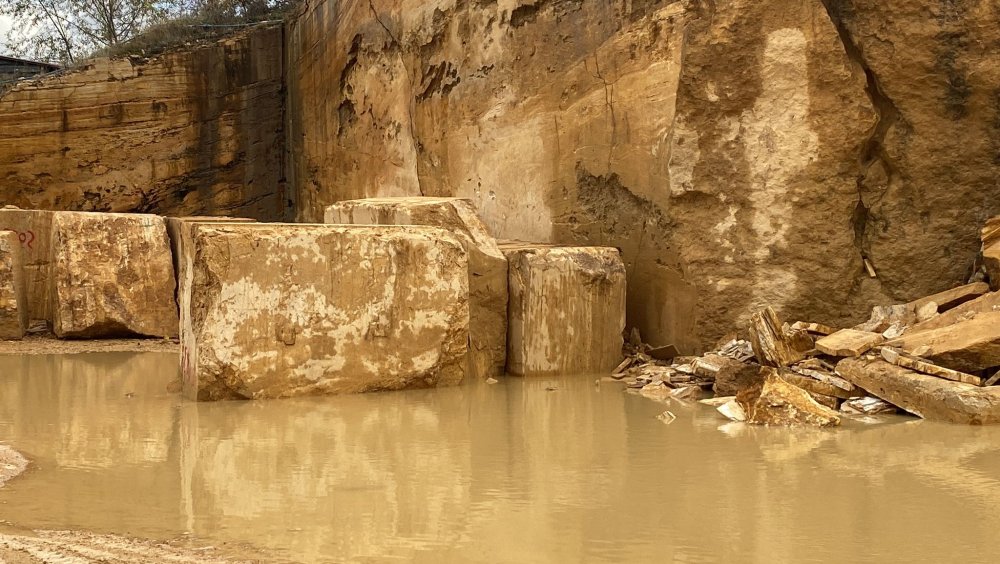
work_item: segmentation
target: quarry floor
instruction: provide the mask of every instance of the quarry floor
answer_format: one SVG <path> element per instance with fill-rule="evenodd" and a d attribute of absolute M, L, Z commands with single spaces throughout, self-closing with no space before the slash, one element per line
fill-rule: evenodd
<path fill-rule="evenodd" d="M 726 421 L 710 407 L 680 399 L 664 405 L 625 391 L 622 384 L 591 375 L 559 378 L 505 378 L 493 385 L 473 382 L 456 388 L 251 402 L 190 403 L 168 389 L 178 376 L 176 352 L 110 353 L 0 355 L 0 442 L 18 449 L 31 461 L 27 471 L 0 488 L 0 561 L 11 563 L 99 561 L 430 562 L 783 562 L 984 561 L 1000 521 L 995 509 L 1000 503 L 1000 427 L 968 427 L 893 415 L 869 424 L 852 421 L 837 429 L 751 427 Z M 666 408 L 677 417 L 668 425 L 657 418 Z"/>

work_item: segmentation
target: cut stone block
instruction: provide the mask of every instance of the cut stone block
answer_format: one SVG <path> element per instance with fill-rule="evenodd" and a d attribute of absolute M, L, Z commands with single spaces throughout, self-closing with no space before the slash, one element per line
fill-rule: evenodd
<path fill-rule="evenodd" d="M 468 343 L 468 260 L 462 244 L 445 230 L 428 227 L 390 227 L 289 224 L 204 224 L 190 223 L 190 240 L 183 245 L 186 277 L 182 281 L 182 369 L 185 397 L 201 400 L 273 398 L 457 385 L 466 374 Z"/>
<path fill-rule="evenodd" d="M 617 249 L 597 247 L 559 247 L 513 243 L 499 246 L 509 261 L 509 285 L 510 293 L 507 372 L 518 375 L 587 374 L 610 373 L 621 359 L 625 318 L 626 272 Z"/>
<path fill-rule="evenodd" d="M 507 262 L 496 243 L 478 216 L 471 200 L 460 198 L 425 197 L 363 199 L 338 202 L 326 208 L 324 218 L 326 224 L 421 225 L 440 227 L 448 230 L 464 245 L 469 257 L 470 313 L 470 359 L 474 375 L 484 378 L 503 374 L 506 362 L 508 281 Z"/>
<path fill-rule="evenodd" d="M 916 354 L 941 366 L 963 372 L 975 372 L 993 367 L 1000 366 L 1000 311 L 990 311 L 977 315 L 970 319 L 939 328 L 916 332 L 908 332 L 900 338 L 890 341 L 888 345 Z"/>
<path fill-rule="evenodd" d="M 0 340 L 19 340 L 23 338 L 27 330 L 29 321 L 28 317 L 27 300 L 24 272 L 23 255 L 18 233 L 14 231 L 0 231 Z"/>
<path fill-rule="evenodd" d="M 53 331 L 58 337 L 87 338 L 135 335 L 158 337 L 175 337 L 178 332 L 178 317 L 174 299 L 175 281 L 169 244 L 164 219 L 155 215 L 72 212 L 56 212 L 52 221 L 51 263 L 52 281 Z"/>
<path fill-rule="evenodd" d="M 869 360 L 862 358 L 849 358 L 838 362 L 837 372 L 846 379 L 876 396 L 922 418 L 968 424 L 991 424 L 1000 423 L 1000 387 L 982 387 L 943 379 L 891 364 L 881 359 Z"/>
<path fill-rule="evenodd" d="M 851 329 L 843 329 L 816 341 L 816 347 L 820 352 L 831 356 L 848 357 L 859 356 L 884 341 L 884 337 L 877 333 L 873 333 Z"/>
<path fill-rule="evenodd" d="M 21 245 L 24 264 L 24 272 L 27 300 L 27 312 L 31 321 L 44 321 L 52 323 L 52 311 L 50 295 L 50 265 L 52 219 L 55 212 L 42 210 L 25 210 L 12 206 L 0 207 L 0 230 L 8 230 L 16 232 L 18 240 Z"/>

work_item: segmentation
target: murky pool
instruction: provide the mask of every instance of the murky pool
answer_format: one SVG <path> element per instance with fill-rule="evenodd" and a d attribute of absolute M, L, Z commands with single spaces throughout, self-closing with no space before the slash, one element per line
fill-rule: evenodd
<path fill-rule="evenodd" d="M 936 424 L 900 417 L 878 425 L 853 425 L 837 430 L 751 428 L 724 422 L 707 406 L 677 403 L 667 406 L 678 418 L 668 426 L 655 418 L 666 406 L 622 391 L 618 383 L 595 384 L 595 378 L 519 379 L 447 389 L 325 398 L 195 404 L 165 390 L 177 374 L 175 354 L 118 354 L 0 357 L 0 440 L 27 453 L 34 468 L 0 490 L 0 518 L 24 527 L 92 530 L 163 539 L 189 534 L 215 542 L 244 542 L 296 561 L 541 562 L 778 562 L 987 561 L 1000 526 L 1000 429 Z"/>

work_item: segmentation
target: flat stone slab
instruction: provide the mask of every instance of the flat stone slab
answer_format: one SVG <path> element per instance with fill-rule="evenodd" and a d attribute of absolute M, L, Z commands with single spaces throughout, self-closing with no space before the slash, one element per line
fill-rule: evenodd
<path fill-rule="evenodd" d="M 413 225 L 424 225 L 445 228 L 463 244 L 469 256 L 470 313 L 470 357 L 473 373 L 482 378 L 503 374 L 506 362 L 508 283 L 507 261 L 499 249 L 496 242 L 480 219 L 471 200 L 462 198 L 438 197 L 402 197 L 398 198 L 375 198 L 344 201 L 333 204 L 325 209 L 324 221 L 328 224 Z"/>
<path fill-rule="evenodd" d="M 29 323 L 27 297 L 24 272 L 23 255 L 18 233 L 13 231 L 0 231 L 0 340 L 19 340 L 23 338 L 28 328 Z"/>
<path fill-rule="evenodd" d="M 184 244 L 185 278 L 181 280 L 182 314 L 182 368 L 185 397 L 201 400 L 273 398 L 457 385 L 466 375 L 469 330 L 468 259 L 462 244 L 445 230 L 423 226 L 394 227 L 293 224 L 194 224 L 190 224 L 190 241 Z"/>
<path fill-rule="evenodd" d="M 885 340 L 881 334 L 851 329 L 843 329 L 817 340 L 815 344 L 816 349 L 822 353 L 832 356 L 849 357 L 859 356 Z"/>
<path fill-rule="evenodd" d="M 617 249 L 602 247 L 558 247 L 517 243 L 507 243 L 499 245 L 509 262 L 508 372 L 515 375 L 608 374 L 621 362 L 625 314 L 626 275 L 624 265 Z"/>
<path fill-rule="evenodd" d="M 55 212 L 52 223 L 51 280 L 53 331 L 59 338 L 91 338 L 136 335 L 155 337 L 175 337 L 178 333 L 178 317 L 174 298 L 175 284 L 172 260 L 164 218 L 155 215 L 76 212 Z"/>
<path fill-rule="evenodd" d="M 872 394 L 925 419 L 967 424 L 1000 424 L 1000 387 L 983 387 L 946 380 L 897 366 L 880 359 L 849 358 L 838 362 L 837 372 L 844 378 Z"/>
<path fill-rule="evenodd" d="M 1000 311 L 982 312 L 969 319 L 942 327 L 916 332 L 909 332 L 887 344 L 918 355 L 944 367 L 965 372 L 973 372 L 1000 366 Z"/>
<path fill-rule="evenodd" d="M 0 207 L 0 230 L 10 230 L 16 232 L 23 253 L 28 315 L 32 321 L 44 321 L 52 323 L 52 311 L 50 295 L 50 267 L 51 239 L 53 211 L 21 209 L 13 206 Z"/>

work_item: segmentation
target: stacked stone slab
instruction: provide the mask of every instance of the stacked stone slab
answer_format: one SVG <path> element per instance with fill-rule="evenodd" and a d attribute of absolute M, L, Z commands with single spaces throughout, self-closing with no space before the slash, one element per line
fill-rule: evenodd
<path fill-rule="evenodd" d="M 626 273 L 619 252 L 614 248 L 592 247 L 558 247 L 518 243 L 501 243 L 500 248 L 509 261 L 509 292 L 510 292 L 507 372 L 517 375 L 589 374 L 608 373 L 614 369 L 621 359 L 625 318 Z"/>
<path fill-rule="evenodd" d="M 471 200 L 460 198 L 416 197 L 363 199 L 339 202 L 326 208 L 324 217 L 326 224 L 414 225 L 436 226 L 446 229 L 462 242 L 469 256 L 470 314 L 470 359 L 473 373 L 482 378 L 503 374 L 506 358 L 507 311 L 507 262 L 479 217 Z"/>
<path fill-rule="evenodd" d="M 55 212 L 52 222 L 51 263 L 52 319 L 54 333 L 60 338 L 91 338 L 136 335 L 158 337 L 174 337 L 178 330 L 177 312 L 174 300 L 175 283 L 172 260 L 164 218 L 155 215 L 75 212 Z"/>
<path fill-rule="evenodd" d="M 469 321 L 467 256 L 462 244 L 445 230 L 428 227 L 393 227 L 290 224 L 196 224 L 189 224 L 190 238 L 183 246 L 186 275 L 181 282 L 182 368 L 185 397 L 201 400 L 268 398 L 420 388 L 459 384 L 466 373 Z"/>
<path fill-rule="evenodd" d="M 0 207 L 0 230 L 14 231 L 21 246 L 24 263 L 24 277 L 27 299 L 27 311 L 31 321 L 52 322 L 52 310 L 50 296 L 50 269 L 51 233 L 52 219 L 55 212 L 42 210 L 28 210 L 10 206 Z"/>
<path fill-rule="evenodd" d="M 18 233 L 13 231 L 0 231 L 0 340 L 18 340 L 23 338 L 28 328 L 28 320 L 27 298 L 24 273 L 24 261 Z"/>

